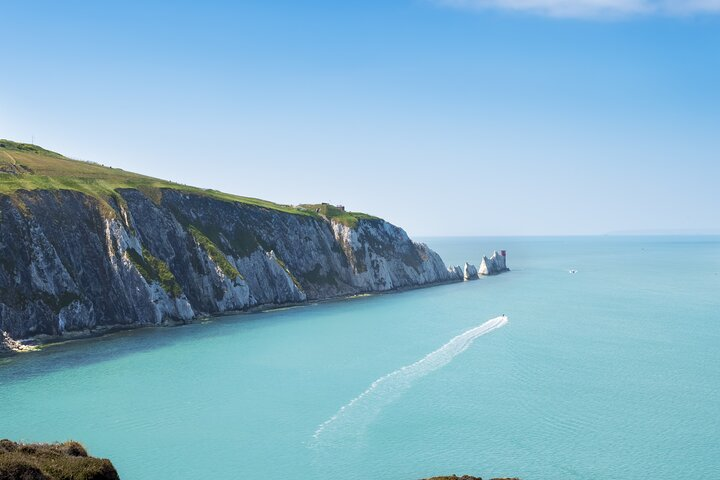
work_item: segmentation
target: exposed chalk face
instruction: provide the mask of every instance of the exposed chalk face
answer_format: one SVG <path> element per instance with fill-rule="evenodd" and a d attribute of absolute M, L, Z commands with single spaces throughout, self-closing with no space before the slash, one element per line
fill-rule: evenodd
<path fill-rule="evenodd" d="M 449 274 L 452 279 L 458 280 L 462 280 L 464 276 L 463 269 L 462 267 L 458 266 L 448 266 L 447 269 Z"/>
<path fill-rule="evenodd" d="M 355 229 L 339 222 L 331 221 L 334 237 L 340 245 L 354 274 L 350 280 L 355 287 L 366 290 L 390 290 L 394 288 L 422 285 L 452 280 L 453 278 L 438 254 L 422 243 L 412 242 L 403 229 L 383 221 L 361 221 Z"/>
<path fill-rule="evenodd" d="M 492 275 L 508 271 L 506 264 L 506 256 L 502 255 L 497 251 L 495 251 L 492 256 L 488 258 L 484 256 L 481 262 L 480 268 L 478 270 L 479 275 Z"/>
<path fill-rule="evenodd" d="M 472 279 L 477 278 L 478 272 L 477 268 L 473 265 L 466 262 L 464 266 L 463 272 L 464 280 L 468 280 Z"/>
<path fill-rule="evenodd" d="M 13 338 L 25 338 L 40 334 L 60 335 L 64 332 L 114 325 L 160 324 L 189 321 L 200 315 L 215 314 L 264 305 L 292 303 L 455 280 L 438 255 L 424 244 L 412 242 L 404 230 L 379 219 L 363 219 L 353 228 L 330 219 L 289 213 L 167 190 L 160 199 L 151 199 L 135 189 L 119 190 L 122 201 L 111 205 L 114 212 L 95 199 L 73 191 L 30 191 L 16 194 L 25 206 L 21 209 L 10 197 L 0 196 L 0 257 L 0 328 Z"/>

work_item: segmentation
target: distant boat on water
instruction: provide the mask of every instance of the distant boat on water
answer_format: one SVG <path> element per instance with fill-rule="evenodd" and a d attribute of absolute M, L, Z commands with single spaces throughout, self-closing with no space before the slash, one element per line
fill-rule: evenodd
<path fill-rule="evenodd" d="M 576 269 L 570 269 L 569 272 L 570 274 L 574 274 L 578 272 L 577 271 Z"/>

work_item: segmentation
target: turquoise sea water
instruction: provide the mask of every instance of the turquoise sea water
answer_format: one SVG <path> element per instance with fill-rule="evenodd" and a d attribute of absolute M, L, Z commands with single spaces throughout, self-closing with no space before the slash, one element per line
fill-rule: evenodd
<path fill-rule="evenodd" d="M 512 273 L 476 281 L 258 314 L 229 317 L 183 327 L 140 330 L 51 347 L 41 352 L 0 360 L 0 437 L 33 441 L 80 439 L 94 455 L 110 457 L 124 479 L 273 478 L 414 479 L 435 474 L 468 473 L 485 477 L 507 475 L 539 479 L 720 478 L 720 237 L 600 237 L 592 238 L 426 238 L 448 263 L 460 263 L 494 249 L 506 248 Z M 485 323 L 505 312 L 510 322 Z"/>

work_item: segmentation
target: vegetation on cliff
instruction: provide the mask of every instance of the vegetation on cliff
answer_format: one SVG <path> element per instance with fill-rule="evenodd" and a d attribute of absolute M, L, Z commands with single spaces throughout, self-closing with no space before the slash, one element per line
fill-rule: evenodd
<path fill-rule="evenodd" d="M 173 297 L 177 298 L 182 294 L 182 290 L 166 263 L 159 259 L 151 255 L 147 248 L 143 248 L 142 255 L 131 248 L 126 251 L 129 258 L 148 283 L 155 281 L 159 282 L 163 289 Z"/>
<path fill-rule="evenodd" d="M 0 480 L 120 480 L 117 472 L 109 460 L 90 457 L 82 445 L 74 441 L 52 444 L 22 444 L 5 439 L 0 441 Z"/>
<path fill-rule="evenodd" d="M 220 269 L 224 275 L 234 280 L 243 277 L 238 271 L 227 259 L 220 249 L 205 235 L 196 227 L 192 225 L 189 226 L 189 231 L 199 246 L 208 254 L 211 259 Z"/>

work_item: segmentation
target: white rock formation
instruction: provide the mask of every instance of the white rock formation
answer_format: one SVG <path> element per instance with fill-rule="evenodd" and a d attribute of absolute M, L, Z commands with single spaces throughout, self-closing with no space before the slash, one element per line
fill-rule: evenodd
<path fill-rule="evenodd" d="M 466 262 L 464 265 L 463 274 L 464 281 L 465 280 L 477 279 L 478 272 L 477 268 L 473 265 Z"/>
<path fill-rule="evenodd" d="M 493 275 L 504 272 L 508 270 L 506 266 L 506 257 L 497 251 L 496 250 L 490 258 L 483 256 L 480 267 L 478 271 L 478 275 Z"/>
<path fill-rule="evenodd" d="M 452 265 L 447 267 L 448 272 L 451 278 L 451 279 L 458 280 L 462 280 L 464 277 L 463 268 L 459 266 L 452 266 Z"/>
<path fill-rule="evenodd" d="M 480 266 L 476 267 L 472 264 L 466 262 L 462 268 L 459 266 L 447 266 L 448 275 L 451 280 L 473 280 L 483 276 L 498 274 L 509 270 L 506 265 L 506 258 L 503 251 L 499 252 L 496 250 L 490 258 L 483 256 Z"/>

